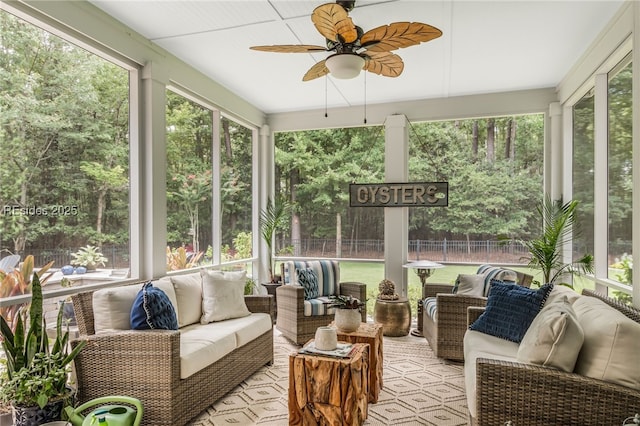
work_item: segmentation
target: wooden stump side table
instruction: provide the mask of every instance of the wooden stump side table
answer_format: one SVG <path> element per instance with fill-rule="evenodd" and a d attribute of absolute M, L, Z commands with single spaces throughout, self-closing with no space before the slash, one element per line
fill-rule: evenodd
<path fill-rule="evenodd" d="M 313 425 L 348 426 L 362 425 L 368 414 L 368 357 L 369 345 L 356 343 L 349 358 L 335 358 L 316 355 L 293 353 L 289 355 L 289 382 L 288 399 L 289 425 L 302 425 L 309 426 Z"/>
<path fill-rule="evenodd" d="M 361 323 L 359 329 L 353 332 L 347 333 L 337 330 L 337 334 L 338 340 L 353 343 L 364 343 L 369 344 L 369 403 L 377 403 L 379 394 L 383 386 L 383 325 L 372 323 Z M 332 322 L 330 326 L 336 326 Z"/>

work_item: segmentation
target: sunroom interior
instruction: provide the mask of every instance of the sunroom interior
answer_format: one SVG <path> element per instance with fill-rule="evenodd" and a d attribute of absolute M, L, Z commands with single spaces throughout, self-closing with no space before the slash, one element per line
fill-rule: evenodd
<path fill-rule="evenodd" d="M 573 198 L 576 150 L 588 150 L 593 185 L 588 203 L 592 213 L 588 245 L 594 257 L 594 273 L 585 278 L 595 290 L 607 295 L 615 291 L 631 296 L 633 305 L 640 308 L 640 277 L 624 283 L 611 270 L 609 217 L 617 202 L 610 199 L 609 156 L 611 152 L 609 82 L 620 69 L 630 66 L 640 43 L 640 3 L 633 1 L 476 1 L 357 1 L 350 17 L 366 30 L 395 21 L 419 20 L 442 30 L 442 37 L 397 51 L 404 61 L 404 72 L 395 79 L 364 72 L 355 78 L 343 81 L 329 76 L 303 83 L 302 76 L 310 67 L 327 56 L 326 52 L 298 54 L 267 53 L 250 50 L 251 45 L 325 44 L 309 18 L 312 10 L 324 1 L 141 1 L 5 1 L 0 5 L 1 9 L 125 69 L 129 86 L 129 255 L 126 276 L 89 286 L 93 289 L 167 276 L 167 248 L 172 237 L 167 230 L 167 136 L 170 131 L 167 121 L 168 92 L 174 93 L 210 111 L 213 124 L 226 119 L 243 127 L 248 137 L 251 202 L 240 207 L 248 211 L 252 250 L 247 257 L 230 259 L 223 253 L 220 173 L 211 175 L 210 267 L 247 266 L 257 284 L 270 281 L 270 250 L 260 235 L 260 214 L 277 192 L 275 153 L 278 133 L 379 126 L 384 143 L 384 182 L 409 182 L 409 147 L 413 123 L 539 114 L 544 121 L 542 187 L 540 191 L 555 200 Z M 382 263 L 385 278 L 395 282 L 400 296 L 407 296 L 414 273 L 405 266 L 410 259 L 408 208 L 385 208 L 382 214 L 384 257 L 367 260 L 325 256 L 339 261 Z M 632 237 L 640 226 L 640 198 L 631 188 L 640 186 L 640 149 L 626 152 L 631 204 L 626 238 L 631 262 L 640 256 L 640 240 Z M 575 131 L 576 106 L 586 99 L 592 104 L 591 127 L 586 144 Z M 640 105 L 640 71 L 633 66 L 630 105 Z M 212 152 L 221 152 L 222 127 L 212 125 Z M 640 115 L 632 114 L 631 148 L 640 137 Z M 52 298 L 75 293 L 75 289 L 61 288 L 46 296 Z M 1 301 L 1 306 L 24 302 L 28 295 Z M 220 157 L 212 155 L 211 171 L 222 170 Z M 575 248 L 568 243 L 563 253 L 570 259 Z M 276 256 L 280 260 L 300 259 L 290 253 Z"/>

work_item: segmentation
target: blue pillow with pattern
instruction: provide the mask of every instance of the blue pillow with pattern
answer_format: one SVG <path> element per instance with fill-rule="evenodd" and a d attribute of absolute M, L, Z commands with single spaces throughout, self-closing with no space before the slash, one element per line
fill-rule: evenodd
<path fill-rule="evenodd" d="M 492 280 L 485 310 L 475 322 L 470 325 L 470 330 L 478 331 L 514 342 L 520 343 L 531 323 L 541 309 L 553 287 L 553 284 L 546 284 L 538 289 L 531 289 L 510 283 L 504 283 L 496 279 Z"/>
<path fill-rule="evenodd" d="M 151 282 L 147 282 L 137 294 L 133 304 L 130 316 L 131 327 L 135 330 L 161 329 L 172 330 L 178 330 L 178 325 L 177 318 L 175 310 L 170 300 L 164 291 L 153 286 Z"/>
<path fill-rule="evenodd" d="M 318 277 L 315 271 L 309 268 L 303 269 L 296 269 L 297 281 L 304 289 L 304 299 L 307 300 L 314 299 L 319 296 Z"/>

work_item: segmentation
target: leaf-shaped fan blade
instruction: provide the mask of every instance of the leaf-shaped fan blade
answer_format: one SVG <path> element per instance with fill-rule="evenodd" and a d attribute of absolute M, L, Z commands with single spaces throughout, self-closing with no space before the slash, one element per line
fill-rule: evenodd
<path fill-rule="evenodd" d="M 381 26 L 366 32 L 361 38 L 362 47 L 366 47 L 368 52 L 385 52 L 414 45 L 432 40 L 441 36 L 442 32 L 438 29 L 432 26 L 426 24 L 415 22 L 398 22 Z"/>
<path fill-rule="evenodd" d="M 303 78 L 303 81 L 309 81 L 320 77 L 325 75 L 329 73 L 329 71 L 325 64 L 326 60 L 321 60 L 323 61 L 318 62 L 307 71 Z"/>
<path fill-rule="evenodd" d="M 263 46 L 253 46 L 249 49 L 268 52 L 289 53 L 305 53 L 321 51 L 328 51 L 325 47 L 313 45 L 267 45 Z"/>
<path fill-rule="evenodd" d="M 356 28 L 352 20 L 348 15 L 347 11 L 341 6 L 335 3 L 328 3 L 315 8 L 311 17 L 312 21 L 317 29 L 325 38 L 335 42 L 346 43 L 351 43 L 357 40 L 358 36 Z"/>
<path fill-rule="evenodd" d="M 400 56 L 392 53 L 384 52 L 366 52 L 366 61 L 364 67 L 365 70 L 373 73 L 389 77 L 397 77 L 403 72 L 404 64 Z"/>

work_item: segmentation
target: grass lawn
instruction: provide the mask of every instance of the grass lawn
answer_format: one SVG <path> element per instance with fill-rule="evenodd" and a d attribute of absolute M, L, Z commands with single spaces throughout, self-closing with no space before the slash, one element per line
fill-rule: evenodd
<path fill-rule="evenodd" d="M 340 277 L 342 282 L 351 281 L 364 282 L 367 286 L 367 314 L 373 315 L 375 300 L 379 292 L 378 287 L 379 283 L 384 279 L 384 263 L 340 262 Z M 453 284 L 459 274 L 475 274 L 479 265 L 448 265 L 443 268 L 437 269 L 434 271 L 433 275 L 428 278 L 427 282 L 436 283 Z M 419 278 L 413 270 L 408 270 L 409 287 L 408 291 L 412 314 L 415 318 L 417 300 L 421 297 L 422 292 Z M 574 279 L 574 288 L 576 292 L 581 293 L 583 287 L 594 289 L 594 285 L 593 281 L 578 277 Z M 530 269 L 525 266 L 509 268 L 533 275 L 535 280 L 541 280 L 541 275 L 540 271 Z"/>

